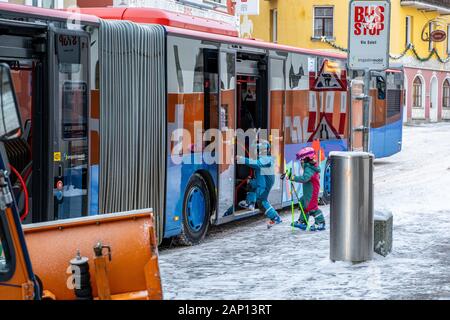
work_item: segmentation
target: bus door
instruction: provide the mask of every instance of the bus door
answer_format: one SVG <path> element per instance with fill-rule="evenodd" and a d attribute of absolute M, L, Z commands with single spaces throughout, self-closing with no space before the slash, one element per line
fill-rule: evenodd
<path fill-rule="evenodd" d="M 240 156 L 244 156 L 253 160 L 257 159 L 257 149 L 254 143 L 259 140 L 269 140 L 268 131 L 269 126 L 268 97 L 268 59 L 266 54 L 253 53 L 242 51 L 237 54 L 236 61 L 236 115 L 237 141 L 235 151 L 236 155 Z M 246 203 L 248 192 L 255 191 L 255 186 L 250 183 L 255 177 L 255 170 L 244 164 L 238 163 L 235 170 L 235 218 L 244 218 L 255 214 L 259 212 L 259 208 L 250 206 Z"/>
<path fill-rule="evenodd" d="M 50 133 L 50 176 L 49 186 L 52 191 L 48 198 L 53 205 L 54 220 L 82 217 L 88 215 L 89 155 L 88 132 L 90 95 L 89 76 L 89 69 L 90 35 L 82 31 L 55 29 L 51 29 L 49 35 L 49 60 L 50 88 L 50 101 L 49 105 Z"/>
<path fill-rule="evenodd" d="M 13 83 L 15 88 L 19 110 L 25 130 L 22 135 L 4 142 L 5 147 L 9 161 L 9 168 L 12 172 L 10 178 L 13 185 L 13 194 L 15 195 L 20 215 L 24 223 L 35 222 L 41 222 L 40 214 L 44 215 L 47 211 L 44 205 L 45 201 L 41 195 L 47 195 L 45 188 L 42 184 L 41 176 L 45 170 L 41 170 L 38 154 L 42 152 L 44 144 L 48 144 L 48 140 L 41 138 L 45 136 L 42 132 L 47 130 L 48 122 L 37 125 L 36 118 L 42 118 L 43 108 L 43 99 L 47 96 L 44 77 L 43 67 L 46 63 L 46 40 L 48 28 L 47 24 L 5 20 L 0 20 L 0 26 L 2 30 L 8 30 L 0 34 L 1 47 L 0 45 L 0 62 L 8 64 L 11 70 Z"/>
<path fill-rule="evenodd" d="M 217 223 L 222 223 L 228 218 L 232 217 L 235 210 L 235 155 L 236 106 L 236 53 L 231 51 L 226 51 L 222 50 L 219 57 L 220 65 L 220 98 L 219 127 L 223 141 L 219 148 L 221 162 L 218 166 L 218 194 Z"/>
<path fill-rule="evenodd" d="M 285 60 L 278 57 L 269 59 L 269 68 L 270 72 L 269 77 L 269 84 L 270 88 L 269 93 L 269 101 L 270 105 L 269 118 L 269 137 L 272 147 L 271 154 L 274 160 L 275 168 L 275 183 L 269 196 L 269 200 L 273 206 L 281 206 L 282 202 L 282 192 L 283 184 L 280 177 L 284 170 L 284 143 L 283 139 L 284 135 L 284 129 L 285 101 L 286 80 L 285 73 Z"/>

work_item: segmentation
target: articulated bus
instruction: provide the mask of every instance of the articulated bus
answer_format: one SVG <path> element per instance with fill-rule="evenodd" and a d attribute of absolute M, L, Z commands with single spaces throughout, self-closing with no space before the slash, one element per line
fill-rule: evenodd
<path fill-rule="evenodd" d="M 236 136 L 227 133 L 242 130 L 269 130 L 275 167 L 276 183 L 270 195 L 270 202 L 279 210 L 290 202 L 290 187 L 278 178 L 288 169 L 301 170 L 295 162 L 295 153 L 304 146 L 314 146 L 321 164 L 324 202 L 329 196 L 329 164 L 327 160 L 329 152 L 356 149 L 362 145 L 361 132 L 362 107 L 350 91 L 358 92 L 358 73 L 348 74 L 345 56 L 238 38 L 235 30 L 218 22 L 147 8 L 84 8 L 81 13 L 48 10 L 0 3 L 0 62 L 8 63 L 12 70 L 25 131 L 21 138 L 6 145 L 8 155 L 17 173 L 16 195 L 25 225 L 148 208 L 154 208 L 158 240 L 175 238 L 182 244 L 195 244 L 203 239 L 210 225 L 218 225 L 258 214 L 259 210 L 251 211 L 240 210 L 238 204 L 246 195 L 245 182 L 252 171 L 234 161 L 236 155 L 248 146 L 236 144 Z M 399 68 L 374 75 L 371 87 L 372 120 L 371 147 L 377 157 L 386 157 L 401 151 L 402 132 L 403 70 Z M 195 138 L 197 130 L 217 129 L 226 138 L 211 152 L 203 140 L 193 142 L 177 135 L 181 130 Z M 233 160 L 224 164 L 204 160 L 219 153 Z"/>

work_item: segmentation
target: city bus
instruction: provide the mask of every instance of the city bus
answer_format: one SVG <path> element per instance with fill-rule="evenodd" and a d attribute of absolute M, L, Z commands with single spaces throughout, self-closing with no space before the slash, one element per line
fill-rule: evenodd
<path fill-rule="evenodd" d="M 90 8 L 75 12 L 55 11 L 0 3 L 0 31 L 4 46 L 0 47 L 0 62 L 8 63 L 12 70 L 25 130 L 21 138 L 6 144 L 9 159 L 16 169 L 15 190 L 24 224 L 32 224 L 148 208 L 154 208 L 158 240 L 173 239 L 184 245 L 198 244 L 205 236 L 211 225 L 218 225 L 259 214 L 260 210 L 240 210 L 238 204 L 246 195 L 245 183 L 253 172 L 233 159 L 241 152 L 249 154 L 249 145 L 237 143 L 236 136 L 228 133 L 242 131 L 269 132 L 267 138 L 273 145 L 270 156 L 274 157 L 276 182 L 269 198 L 274 208 L 281 209 L 290 203 L 290 187 L 279 178 L 289 169 L 300 170 L 294 154 L 304 146 L 314 146 L 321 165 L 324 203 L 329 197 L 329 152 L 358 149 L 361 133 L 357 125 L 363 114 L 351 89 L 358 90 L 356 83 L 352 85 L 346 66 L 346 57 L 339 54 L 297 48 L 241 38 L 232 27 L 208 19 L 191 17 L 150 8 Z M 389 156 L 401 151 L 403 73 L 401 68 L 374 75 L 371 87 L 372 113 L 371 147 L 377 157 Z M 211 128 L 223 134 L 223 140 L 213 143 L 195 138 L 198 131 L 206 133 Z M 206 160 L 218 156 L 233 160 L 216 163 Z M 180 130 L 195 139 L 191 140 L 180 134 Z"/>

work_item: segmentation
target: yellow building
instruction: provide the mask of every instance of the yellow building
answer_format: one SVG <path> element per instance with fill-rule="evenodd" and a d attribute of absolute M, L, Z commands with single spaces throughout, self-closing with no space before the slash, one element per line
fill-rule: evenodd
<path fill-rule="evenodd" d="M 450 0 L 391 0 L 391 54 L 392 62 L 403 64 L 405 68 L 405 88 L 407 92 L 406 96 L 405 121 L 429 121 L 450 120 L 450 63 L 447 62 L 450 50 L 450 42 L 448 35 L 450 28 Z M 241 31 L 244 30 L 244 36 L 299 47 L 324 50 L 337 51 L 347 48 L 348 34 L 348 21 L 349 1 L 339 0 L 260 0 L 260 14 L 256 16 L 241 17 Z M 442 37 L 443 31 L 448 36 L 440 42 L 429 41 L 430 34 Z M 435 30 L 443 30 L 439 34 Z"/>

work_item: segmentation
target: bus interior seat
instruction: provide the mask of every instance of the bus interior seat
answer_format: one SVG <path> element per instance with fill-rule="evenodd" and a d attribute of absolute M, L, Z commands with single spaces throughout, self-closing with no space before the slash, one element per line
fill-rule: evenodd
<path fill-rule="evenodd" d="M 31 160 L 31 153 L 30 148 L 27 142 L 21 137 L 19 138 L 13 139 L 5 142 L 5 146 L 9 161 L 9 162 L 18 172 L 22 173 L 29 164 Z M 14 182 L 15 180 L 14 176 L 13 178 Z"/>
<path fill-rule="evenodd" d="M 23 179 L 29 192 L 29 197 L 31 197 L 30 193 L 32 180 L 32 156 L 30 144 L 26 141 L 31 138 L 31 121 L 29 120 L 25 122 L 23 134 L 20 137 L 6 141 L 4 144 L 10 164 L 19 172 Z M 18 206 L 20 212 L 24 212 L 25 202 L 24 193 L 22 189 L 22 186 L 17 176 L 13 174 L 10 175 L 11 182 L 13 186 L 13 190 Z"/>

